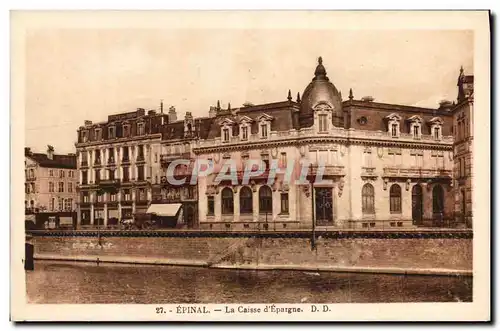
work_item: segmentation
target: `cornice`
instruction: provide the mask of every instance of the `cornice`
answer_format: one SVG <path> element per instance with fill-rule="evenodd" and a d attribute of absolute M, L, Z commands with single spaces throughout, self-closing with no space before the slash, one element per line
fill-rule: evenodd
<path fill-rule="evenodd" d="M 83 149 L 91 147 L 95 147 L 99 146 L 104 147 L 110 146 L 109 147 L 122 144 L 126 145 L 127 143 L 144 141 L 145 142 L 156 140 L 161 141 L 162 135 L 161 133 L 154 134 L 145 136 L 126 138 L 120 138 L 112 140 L 105 140 L 86 143 L 75 143 L 75 147 L 78 149 Z"/>
<path fill-rule="evenodd" d="M 232 144 L 216 146 L 193 148 L 193 151 L 196 155 L 205 154 L 216 152 L 225 152 L 249 150 L 285 146 L 291 146 L 295 145 L 299 146 L 311 144 L 324 143 L 335 143 L 342 144 L 346 146 L 353 145 L 373 146 L 386 147 L 419 148 L 433 150 L 453 151 L 453 143 L 428 143 L 420 141 L 416 142 L 408 142 L 388 140 L 377 140 L 366 138 L 355 138 L 333 137 L 329 137 L 300 137 L 280 140 L 264 141 L 249 142 L 245 144 Z"/>

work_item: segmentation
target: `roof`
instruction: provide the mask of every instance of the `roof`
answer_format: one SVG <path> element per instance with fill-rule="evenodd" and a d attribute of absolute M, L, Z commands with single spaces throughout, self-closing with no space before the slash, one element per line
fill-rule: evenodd
<path fill-rule="evenodd" d="M 77 164 L 76 155 L 60 155 L 54 154 L 52 159 L 48 159 L 47 154 L 41 153 L 32 153 L 25 156 L 29 157 L 38 163 L 40 167 L 49 168 L 73 169 L 77 169 Z"/>

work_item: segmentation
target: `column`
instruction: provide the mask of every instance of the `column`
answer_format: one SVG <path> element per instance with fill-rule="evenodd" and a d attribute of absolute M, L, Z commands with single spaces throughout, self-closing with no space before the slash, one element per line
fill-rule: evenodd
<path fill-rule="evenodd" d="M 219 190 L 219 193 L 214 195 L 214 215 L 215 221 L 222 221 L 222 217 L 221 200 L 221 193 Z"/>
<path fill-rule="evenodd" d="M 252 202 L 253 206 L 253 216 L 254 222 L 260 221 L 259 220 L 259 199 L 258 192 L 259 190 L 257 189 L 253 194 Z M 253 187 L 252 190 L 253 192 Z"/>
<path fill-rule="evenodd" d="M 108 218 L 107 203 L 104 203 L 104 227 L 106 227 L 108 223 Z"/>
<path fill-rule="evenodd" d="M 107 150 L 108 149 L 104 148 L 102 149 L 101 150 L 101 161 L 102 165 L 106 166 L 107 164 L 107 158 L 106 153 L 107 155 Z"/>
<path fill-rule="evenodd" d="M 80 204 L 78 204 L 77 209 L 77 229 L 79 229 L 81 224 L 81 211 Z"/>
<path fill-rule="evenodd" d="M 234 208 L 233 206 L 234 214 L 233 221 L 236 222 L 240 220 L 240 197 L 239 199 L 240 191 L 241 187 L 239 187 L 237 193 L 234 193 L 233 197 L 234 199 Z"/>
<path fill-rule="evenodd" d="M 117 193 L 118 209 L 118 221 L 120 222 L 122 218 L 122 212 L 121 205 L 122 193 L 120 188 Z"/>
<path fill-rule="evenodd" d="M 94 225 L 95 224 L 94 221 L 94 206 L 93 197 L 93 193 L 90 193 L 90 202 L 91 200 L 90 209 L 90 224 Z"/>
<path fill-rule="evenodd" d="M 132 214 L 134 215 L 136 211 L 136 189 L 132 189 L 131 191 L 132 203 Z"/>

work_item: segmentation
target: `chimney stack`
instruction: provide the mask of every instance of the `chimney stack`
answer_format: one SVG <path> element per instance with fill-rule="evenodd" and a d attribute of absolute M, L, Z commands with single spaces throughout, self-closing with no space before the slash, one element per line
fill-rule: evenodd
<path fill-rule="evenodd" d="M 50 145 L 47 145 L 48 149 L 47 147 L 47 158 L 51 160 L 53 160 L 54 154 L 54 147 Z"/>
<path fill-rule="evenodd" d="M 169 123 L 173 123 L 173 122 L 177 121 L 177 117 L 176 110 L 174 106 L 171 106 L 169 109 L 168 115 L 169 119 Z"/>
<path fill-rule="evenodd" d="M 216 117 L 216 113 L 217 113 L 216 107 L 212 106 L 210 106 L 209 111 L 209 117 L 211 118 Z"/>

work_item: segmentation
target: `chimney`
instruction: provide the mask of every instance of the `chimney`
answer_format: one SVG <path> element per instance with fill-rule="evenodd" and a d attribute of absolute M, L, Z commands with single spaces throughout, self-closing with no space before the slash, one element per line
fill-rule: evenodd
<path fill-rule="evenodd" d="M 84 123 L 85 126 L 88 126 L 92 125 L 92 121 L 88 120 L 85 120 Z"/>
<path fill-rule="evenodd" d="M 447 100 L 441 100 L 439 103 L 439 109 L 442 110 L 446 110 L 450 109 L 453 105 L 453 103 L 451 101 Z"/>
<path fill-rule="evenodd" d="M 47 145 L 48 149 L 47 147 L 47 158 L 51 160 L 53 160 L 54 154 L 54 147 L 50 145 Z"/>
<path fill-rule="evenodd" d="M 366 97 L 362 97 L 361 100 L 361 101 L 366 102 L 373 102 L 375 99 L 371 96 L 364 96 Z"/>
<path fill-rule="evenodd" d="M 143 108 L 137 108 L 136 115 L 138 117 L 144 116 L 145 114 L 145 109 Z"/>
<path fill-rule="evenodd" d="M 209 117 L 211 118 L 216 117 L 216 107 L 212 106 L 210 106 L 209 113 Z"/>
<path fill-rule="evenodd" d="M 24 151 L 25 156 L 28 156 L 32 154 L 31 149 L 30 147 L 26 147 L 25 146 Z"/>
<path fill-rule="evenodd" d="M 149 110 L 148 113 L 149 116 L 153 116 L 156 115 L 156 111 L 154 110 Z"/>
<path fill-rule="evenodd" d="M 176 110 L 174 106 L 171 106 L 169 109 L 168 115 L 169 117 L 169 123 L 171 123 L 177 121 L 177 117 Z"/>

